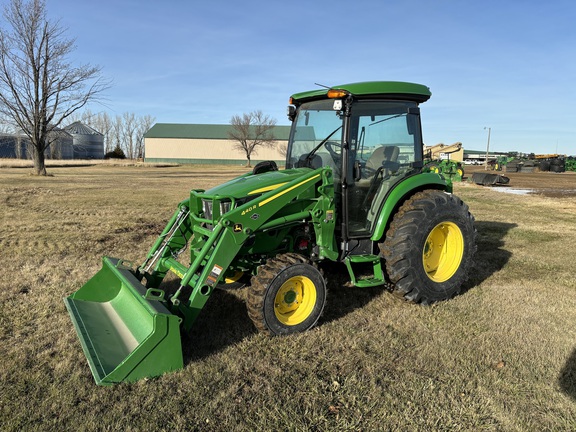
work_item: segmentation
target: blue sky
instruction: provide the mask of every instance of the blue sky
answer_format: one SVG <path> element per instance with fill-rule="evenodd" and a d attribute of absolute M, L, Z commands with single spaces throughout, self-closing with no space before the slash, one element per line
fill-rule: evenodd
<path fill-rule="evenodd" d="M 91 111 L 105 110 L 114 115 L 128 112 L 154 116 L 159 123 L 228 123 L 233 115 L 260 109 L 283 125 L 289 124 L 285 114 L 289 95 L 314 88 L 316 83 L 331 85 L 370 80 L 390 80 L 418 82 L 429 86 L 434 96 L 422 106 L 424 140 L 428 144 L 463 142 L 466 149 L 486 149 L 488 131 L 491 127 L 490 150 L 576 154 L 576 1 L 539 1 L 389 0 L 198 1 L 194 0 L 124 1 L 46 0 L 49 15 L 60 20 L 77 43 L 72 61 L 101 65 L 105 76 L 113 80 L 113 86 L 106 94 L 106 106 L 92 105 Z"/>

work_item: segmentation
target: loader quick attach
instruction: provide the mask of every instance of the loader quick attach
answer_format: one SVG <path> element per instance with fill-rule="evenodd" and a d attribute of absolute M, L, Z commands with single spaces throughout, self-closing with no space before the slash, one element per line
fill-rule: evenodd
<path fill-rule="evenodd" d="M 141 265 L 136 267 L 117 258 L 104 257 L 102 269 L 76 292 L 64 299 L 96 382 L 103 385 L 154 377 L 183 367 L 180 332 L 189 331 L 214 289 L 241 282 L 248 285 L 247 311 L 256 328 L 271 335 L 285 335 L 310 329 L 318 322 L 326 302 L 326 282 L 322 270 L 327 261 L 342 263 L 355 287 L 389 286 L 410 301 L 426 304 L 455 296 L 466 279 L 475 249 L 474 219 L 463 202 L 453 195 L 451 183 L 424 167 L 419 105 L 431 96 L 428 88 L 418 84 L 395 82 L 369 82 L 344 85 L 292 95 L 288 113 L 292 124 L 285 169 L 279 171 L 274 162 L 260 163 L 253 171 L 209 190 L 191 190 L 189 198 L 181 202 Z M 162 282 L 169 271 L 180 279 L 179 288 L 170 290 Z"/>

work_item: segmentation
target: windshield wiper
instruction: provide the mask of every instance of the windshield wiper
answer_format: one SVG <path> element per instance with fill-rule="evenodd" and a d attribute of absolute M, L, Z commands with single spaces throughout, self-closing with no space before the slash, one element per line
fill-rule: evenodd
<path fill-rule="evenodd" d="M 389 120 L 400 117 L 406 115 L 406 113 L 399 113 L 401 114 L 393 115 L 391 116 L 378 121 L 374 122 L 370 124 L 368 125 L 371 126 L 372 126 Z"/>
<path fill-rule="evenodd" d="M 307 155 L 304 159 L 304 163 L 305 162 L 307 166 L 309 162 L 316 152 L 318 150 L 339 130 L 343 127 L 341 125 L 332 132 L 324 139 L 310 152 Z"/>

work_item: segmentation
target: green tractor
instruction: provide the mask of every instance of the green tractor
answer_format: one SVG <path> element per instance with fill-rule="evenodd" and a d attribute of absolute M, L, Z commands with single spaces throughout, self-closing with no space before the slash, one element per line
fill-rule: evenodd
<path fill-rule="evenodd" d="M 445 177 L 447 181 L 452 182 L 459 182 L 463 180 L 464 174 L 464 170 L 463 166 L 461 162 L 454 161 L 447 159 L 441 160 L 435 160 L 427 164 L 426 163 L 426 168 L 432 172 L 437 173 Z"/>
<path fill-rule="evenodd" d="M 429 148 L 425 155 L 425 167 L 430 171 L 441 175 L 449 182 L 461 182 L 464 176 L 464 169 L 463 164 L 459 161 L 455 161 L 450 158 L 451 154 L 459 152 L 462 148 L 462 143 L 458 142 L 451 145 L 438 144 Z M 437 154 L 441 151 L 442 158 L 438 159 L 433 159 L 433 150 Z"/>
<path fill-rule="evenodd" d="M 121 259 L 104 257 L 102 268 L 84 286 L 64 300 L 97 384 L 110 384 L 155 376 L 183 367 L 180 332 L 189 330 L 214 290 L 224 284 L 251 277 L 247 302 L 248 313 L 256 328 L 271 335 L 286 335 L 307 330 L 316 325 L 326 304 L 327 288 L 322 269 L 330 262 L 343 263 L 354 287 L 387 286 L 411 302 L 428 304 L 450 298 L 458 293 L 468 274 L 476 247 L 474 218 L 443 177 L 424 168 L 419 104 L 432 96 L 427 86 L 400 82 L 364 82 L 295 94 L 290 100 L 288 115 L 292 123 L 285 169 L 279 170 L 274 162 L 260 163 L 249 173 L 206 191 L 195 189 L 181 203 L 140 266 L 135 267 Z M 179 288 L 169 290 L 162 282 L 169 271 L 180 279 Z M 188 248 L 189 260 L 181 255 Z"/>

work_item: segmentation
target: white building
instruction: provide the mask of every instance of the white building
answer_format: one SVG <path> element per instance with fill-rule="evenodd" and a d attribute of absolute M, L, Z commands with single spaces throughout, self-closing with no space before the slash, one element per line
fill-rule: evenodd
<path fill-rule="evenodd" d="M 232 129 L 232 125 L 200 124 L 177 124 L 157 123 L 144 135 L 145 157 L 145 162 L 166 162 L 192 164 L 231 164 L 244 165 L 247 161 L 245 152 L 234 148 L 235 142 L 229 138 L 229 133 Z M 260 161 L 271 160 L 283 165 L 285 161 L 285 150 L 287 145 L 290 128 L 289 126 L 275 126 L 272 133 L 276 139 L 275 144 L 271 147 L 259 147 L 251 154 L 251 164 L 254 165 Z"/>

